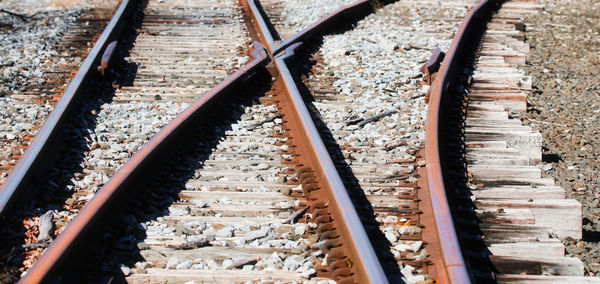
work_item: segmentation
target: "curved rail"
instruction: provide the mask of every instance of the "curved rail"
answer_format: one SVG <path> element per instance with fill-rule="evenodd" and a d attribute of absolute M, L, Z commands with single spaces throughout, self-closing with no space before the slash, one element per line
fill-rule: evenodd
<path fill-rule="evenodd" d="M 296 138 L 302 140 L 303 144 L 309 151 L 308 159 L 313 161 L 309 164 L 317 166 L 314 169 L 317 177 L 321 182 L 319 183 L 323 188 L 329 202 L 328 207 L 331 209 L 340 231 L 340 237 L 344 239 L 346 244 L 350 244 L 347 249 L 351 259 L 355 260 L 353 269 L 358 270 L 355 274 L 360 283 L 388 283 L 387 279 L 366 233 L 364 228 L 338 172 L 322 140 L 306 106 L 303 101 L 301 96 L 286 65 L 285 61 L 293 55 L 293 49 L 298 46 L 293 45 L 286 49 L 284 54 L 275 58 L 275 64 L 286 88 L 290 103 L 295 111 L 290 119 L 296 120 L 298 124 L 302 124 L 301 131 L 305 134 Z"/>
<path fill-rule="evenodd" d="M 438 241 L 442 252 L 445 270 L 451 283 L 471 283 L 472 279 L 465 264 L 457 235 L 455 230 L 451 212 L 447 199 L 440 156 L 439 138 L 440 134 L 440 113 L 443 107 L 442 100 L 456 74 L 461 51 L 465 46 L 474 44 L 469 38 L 469 33 L 477 18 L 487 13 L 498 4 L 498 0 L 483 0 L 474 7 L 467 15 L 461 24 L 442 63 L 437 76 L 431 87 L 430 99 L 427 113 L 425 153 L 426 159 L 427 182 L 430 190 L 431 203 L 433 208 L 436 227 L 439 236 Z"/>
<path fill-rule="evenodd" d="M 162 157 L 174 147 L 172 141 L 183 139 L 184 130 L 191 126 L 191 122 L 200 118 L 202 110 L 209 108 L 237 83 L 246 79 L 269 62 L 269 57 L 275 62 L 276 72 L 292 101 L 287 103 L 296 109 L 295 118 L 302 126 L 305 136 L 318 137 L 307 145 L 307 159 L 316 161 L 320 168 L 313 169 L 321 186 L 326 187 L 335 219 L 348 226 L 340 228 L 344 238 L 353 244 L 352 258 L 360 261 L 354 264 L 355 276 L 363 283 L 388 283 L 386 278 L 355 210 L 323 144 L 295 86 L 285 62 L 293 53 L 294 48 L 301 44 L 300 40 L 309 36 L 329 22 L 352 9 L 357 9 L 370 2 L 362 0 L 338 10 L 277 46 L 269 32 L 265 21 L 254 11 L 263 37 L 266 41 L 269 54 L 259 44 L 253 54 L 254 60 L 203 96 L 166 126 L 131 158 L 96 194 L 40 258 L 24 277 L 20 283 L 34 283 L 60 279 L 59 270 L 69 256 L 77 252 L 75 244 L 81 245 L 85 234 L 89 235 L 92 227 L 98 229 L 99 218 L 97 213 L 107 212 L 110 207 L 118 203 L 118 197 L 139 180 L 145 178 L 141 173 L 154 163 L 160 163 Z M 484 0 L 469 12 L 459 29 L 433 83 L 426 125 L 426 160 L 427 182 L 431 192 L 431 200 L 446 272 L 451 283 L 471 283 L 472 279 L 463 259 L 447 200 L 440 160 L 439 136 L 442 99 L 452 81 L 461 48 L 467 44 L 469 26 L 477 17 L 497 4 L 499 0 Z M 50 130 L 41 131 L 32 142 L 33 150 L 28 149 L 19 164 L 28 161 L 32 164 L 39 159 L 37 154 L 47 145 L 51 135 L 57 135 L 55 129 L 61 120 L 61 114 L 73 106 L 71 100 L 77 92 L 76 86 L 81 84 L 91 66 L 101 56 L 100 52 L 107 44 L 130 1 L 124 0 L 100 40 L 96 44 L 63 97 L 51 115 L 52 119 L 44 123 L 54 127 Z M 0 197 L 12 196 L 12 192 L 5 191 L 7 185 L 19 186 L 28 172 L 24 170 L 20 178 L 13 177 L 0 192 Z M 6 203 L 0 203 L 0 214 L 4 211 Z M 249 0 L 251 5 L 257 0 Z M 258 10 L 255 4 L 252 9 Z"/>
<path fill-rule="evenodd" d="M 149 167 L 153 167 L 162 163 L 162 158 L 178 147 L 174 142 L 183 140 L 188 129 L 201 118 L 201 113 L 214 106 L 216 101 L 232 90 L 237 84 L 245 80 L 257 70 L 267 64 L 268 58 L 260 43 L 252 54 L 256 58 L 233 74 L 200 98 L 164 127 L 123 165 L 104 186 L 100 189 L 75 218 L 43 254 L 25 276 L 21 279 L 20 283 L 38 283 L 58 279 L 60 269 L 72 253 L 77 245 L 83 245 L 84 238 L 98 221 L 101 212 L 105 212 L 119 203 L 119 199 L 129 188 L 148 178 L 143 174 Z"/>
<path fill-rule="evenodd" d="M 294 44 L 298 43 L 307 38 L 317 33 L 320 33 L 327 29 L 332 23 L 339 20 L 345 16 L 354 13 L 365 11 L 365 8 L 373 2 L 373 0 L 360 0 L 344 6 L 332 12 L 324 17 L 304 28 L 289 38 L 280 42 L 275 40 L 269 31 L 269 26 L 265 20 L 258 20 L 257 23 L 260 32 L 260 36 L 264 39 L 267 49 L 273 56 L 277 56 Z M 264 15 L 258 7 L 259 0 L 246 0 L 242 3 L 247 3 L 252 11 L 254 11 L 260 15 Z"/>
<path fill-rule="evenodd" d="M 273 52 L 274 55 L 277 55 L 292 45 L 303 40 L 307 38 L 315 33 L 319 32 L 328 27 L 331 23 L 340 19 L 345 15 L 363 10 L 366 6 L 370 5 L 373 0 L 360 0 L 348 5 L 342 7 L 331 13 L 300 31 L 294 35 L 280 43 L 280 46 L 276 48 Z"/>
<path fill-rule="evenodd" d="M 387 279 L 363 226 L 339 174 L 326 148 L 288 68 L 286 62 L 294 53 L 294 49 L 300 46 L 301 42 L 295 42 L 276 55 L 275 46 L 268 40 L 273 38 L 269 31 L 267 21 L 262 17 L 263 13 L 254 2 L 258 0 L 249 0 L 250 11 L 260 33 L 268 46 L 268 51 L 274 51 L 270 55 L 273 59 L 276 70 L 275 76 L 285 91 L 285 104 L 287 111 L 285 118 L 296 135 L 292 132 L 292 137 L 296 140 L 302 156 L 312 168 L 325 199 L 329 202 L 328 207 L 331 211 L 340 231 L 340 238 L 344 239 L 344 252 L 355 262 L 351 268 L 354 272 L 354 277 L 361 283 L 388 283 Z M 291 38 L 300 39 L 310 34 L 318 32 L 331 20 L 347 10 L 342 8 L 318 21 Z M 356 2 L 360 4 L 367 2 L 363 0 Z M 353 4 L 346 7 L 352 7 L 357 6 Z"/>
<path fill-rule="evenodd" d="M 72 113 L 78 109 L 77 105 L 83 97 L 80 93 L 81 88 L 92 72 L 97 72 L 95 67 L 101 60 L 103 52 L 111 42 L 121 31 L 123 21 L 128 20 L 123 16 L 128 13 L 134 1 L 123 0 L 111 20 L 106 27 L 61 97 L 27 148 L 24 154 L 19 160 L 0 189 L 0 215 L 6 214 L 6 209 L 17 203 L 19 199 L 32 194 L 31 190 L 39 174 L 51 165 L 58 151 L 52 151 L 52 145 L 61 144 L 62 138 L 61 128 Z"/>
<path fill-rule="evenodd" d="M 266 50 L 259 43 L 255 42 L 254 60 L 243 68 L 235 73 L 199 99 L 166 126 L 140 149 L 96 194 L 44 253 L 22 279 L 20 283 L 35 283 L 62 280 L 61 272 L 67 263 L 77 261 L 75 255 L 82 252 L 77 249 L 85 246 L 84 241 L 91 235 L 100 230 L 104 214 L 119 205 L 119 199 L 146 177 L 142 174 L 147 170 L 161 163 L 161 159 L 176 148 L 177 142 L 185 139 L 185 131 L 201 118 L 204 111 L 214 105 L 239 82 L 244 80 L 268 64 L 273 55 L 268 56 Z M 315 167 L 315 174 L 325 187 L 332 189 L 326 191 L 335 219 L 340 221 L 342 237 L 352 244 L 349 249 L 351 258 L 356 261 L 350 268 L 360 283 L 388 283 L 385 275 L 340 178 L 294 83 L 285 63 L 286 58 L 293 54 L 292 50 L 300 44 L 296 44 L 288 48 L 283 56 L 278 57 L 275 64 L 279 75 L 288 92 L 296 123 L 300 126 L 305 152 Z M 267 24 L 260 16 L 256 18 L 261 32 L 267 30 L 261 37 L 265 40 L 269 53 L 276 44 L 267 28 Z M 257 5 L 251 0 L 252 9 L 258 11 Z"/>

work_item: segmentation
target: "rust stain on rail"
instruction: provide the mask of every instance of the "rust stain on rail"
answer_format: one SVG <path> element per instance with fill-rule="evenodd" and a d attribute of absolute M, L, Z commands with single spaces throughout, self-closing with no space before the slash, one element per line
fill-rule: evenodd
<path fill-rule="evenodd" d="M 259 9 L 255 0 L 242 0 L 245 12 L 252 15 L 254 28 L 260 35 L 260 39 L 267 48 L 275 66 L 270 72 L 275 77 L 276 103 L 281 112 L 291 150 L 287 153 L 295 157 L 290 161 L 299 175 L 304 197 L 308 199 L 308 204 L 313 220 L 318 226 L 315 230 L 323 244 L 321 249 L 328 254 L 326 267 L 322 268 L 320 274 L 326 274 L 341 283 L 387 283 L 386 277 L 344 185 L 331 159 L 286 65 L 286 60 L 294 55 L 294 49 L 301 45 L 300 39 L 323 29 L 330 24 L 330 19 L 334 19 L 349 10 L 358 8 L 369 1 L 359 1 L 329 15 L 293 37 L 295 39 L 279 46 L 270 32 L 267 20 L 262 17 L 264 13 Z"/>
<path fill-rule="evenodd" d="M 327 266 L 320 269 L 319 274 L 329 276 L 343 283 L 386 283 L 386 279 L 350 200 L 304 104 L 289 73 L 285 60 L 293 55 L 294 48 L 301 44 L 301 40 L 322 29 L 342 13 L 347 13 L 352 9 L 358 9 L 371 2 L 363 0 L 343 8 L 314 24 L 289 40 L 280 43 L 275 41 L 266 28 L 264 21 L 256 10 L 255 0 L 241 0 L 246 12 L 253 15 L 254 27 L 251 31 L 256 36 L 260 35 L 261 45 L 256 43 L 255 60 L 235 73 L 197 101 L 166 126 L 130 159 L 90 201 L 43 255 L 23 279 L 21 283 L 35 283 L 48 280 L 73 250 L 73 243 L 83 243 L 81 233 L 91 227 L 100 218 L 99 213 L 108 211 L 110 203 L 114 204 L 118 193 L 137 179 L 144 179 L 141 173 L 149 161 L 177 135 L 182 135 L 180 130 L 185 126 L 214 99 L 234 85 L 271 61 L 269 70 L 275 77 L 274 89 L 276 93 L 274 102 L 284 114 L 283 118 L 290 147 L 287 153 L 295 158 L 285 162 L 292 164 L 298 174 L 304 196 L 308 199 L 305 205 L 312 216 L 312 221 L 319 225 L 315 230 L 322 242 L 322 250 L 328 254 Z M 440 251 L 431 254 L 441 256 L 443 260 L 435 260 L 444 270 L 435 274 L 434 278 L 443 283 L 470 283 L 470 277 L 463 261 L 447 201 L 441 169 L 438 143 L 440 101 L 449 79 L 449 69 L 470 18 L 489 1 L 482 1 L 469 14 L 460 28 L 432 86 L 431 99 L 428 111 L 425 154 L 426 168 L 422 174 L 424 185 L 421 191 L 427 199 L 424 206 L 432 208 L 435 216 L 422 222 L 435 225 L 436 234 L 427 238 L 439 245 Z M 154 163 L 161 163 L 154 158 Z M 432 191 L 427 193 L 426 187 Z"/>
<path fill-rule="evenodd" d="M 469 12 L 461 24 L 436 75 L 431 88 L 427 114 L 425 155 L 427 182 L 430 192 L 430 200 L 434 214 L 435 226 L 438 233 L 437 241 L 443 258 L 443 262 L 449 283 L 471 283 L 472 279 L 466 266 L 460 247 L 447 197 L 442 170 L 439 140 L 440 132 L 440 114 L 444 107 L 442 99 L 453 79 L 453 70 L 457 65 L 457 59 L 461 46 L 472 44 L 468 39 L 469 26 L 475 18 L 488 11 L 499 2 L 495 0 L 482 0 Z"/>
<path fill-rule="evenodd" d="M 122 194 L 129 184 L 133 183 L 137 180 L 146 178 L 141 173 L 150 163 L 159 164 L 163 161 L 151 160 L 177 135 L 182 135 L 181 129 L 191 123 L 192 119 L 210 107 L 210 103 L 229 90 L 236 84 L 253 74 L 255 70 L 266 64 L 268 58 L 263 48 L 261 53 L 262 46 L 258 45 L 254 54 L 258 56 L 252 62 L 240 69 L 196 101 L 168 124 L 148 142 L 122 167 L 114 175 L 94 196 L 75 218 L 52 244 L 22 279 L 19 283 L 38 283 L 50 280 L 57 276 L 59 266 L 63 264 L 73 251 L 74 244 L 81 244 L 85 241 L 82 236 L 82 232 L 89 229 L 99 219 L 99 214 L 108 210 L 110 205 L 117 202 L 117 194 Z"/>

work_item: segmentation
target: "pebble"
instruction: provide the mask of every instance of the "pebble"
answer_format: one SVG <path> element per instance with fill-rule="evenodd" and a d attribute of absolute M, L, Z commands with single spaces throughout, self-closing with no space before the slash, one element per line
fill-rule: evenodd
<path fill-rule="evenodd" d="M 171 215 L 176 216 L 183 216 L 189 214 L 190 210 L 189 207 L 180 208 L 178 207 L 169 207 L 169 211 Z"/>
<path fill-rule="evenodd" d="M 217 231 L 216 234 L 217 237 L 224 238 L 232 237 L 234 235 L 234 231 L 235 229 L 231 227 L 226 227 L 222 229 Z"/>
<path fill-rule="evenodd" d="M 302 224 L 300 224 L 300 225 L 294 228 L 294 233 L 298 235 L 303 235 L 306 231 L 306 225 Z"/>
<path fill-rule="evenodd" d="M 167 269 L 176 269 L 179 263 L 180 263 L 178 259 L 174 257 L 173 257 L 169 259 L 166 266 Z"/>
<path fill-rule="evenodd" d="M 261 229 L 247 232 L 244 237 L 245 241 L 249 242 L 257 239 L 263 238 L 267 236 L 270 230 L 270 228 L 263 228 Z"/>
<path fill-rule="evenodd" d="M 183 262 L 182 262 L 176 265 L 176 269 L 180 270 L 185 269 L 190 269 L 192 266 L 192 261 L 188 260 Z"/>
<path fill-rule="evenodd" d="M 548 171 L 548 170 L 552 169 L 552 164 L 545 164 L 543 165 L 542 166 L 541 164 L 540 169 L 544 171 Z"/>
<path fill-rule="evenodd" d="M 288 257 L 287 257 L 284 262 L 284 266 L 283 266 L 285 270 L 294 271 L 300 267 L 301 267 L 302 264 L 304 260 L 304 257 L 300 255 L 293 255 Z"/>
<path fill-rule="evenodd" d="M 311 268 L 306 269 L 302 271 L 302 277 L 307 278 L 309 278 L 315 274 L 316 274 L 316 270 L 315 269 L 311 267 Z"/>
<path fill-rule="evenodd" d="M 135 263 L 135 267 L 138 269 L 144 269 L 149 268 L 153 266 L 152 263 L 145 261 L 141 261 L 143 262 L 137 262 Z"/>
<path fill-rule="evenodd" d="M 410 248 L 413 252 L 417 252 L 421 247 L 423 242 L 421 241 L 413 241 L 415 242 L 411 243 Z"/>
<path fill-rule="evenodd" d="M 124 276 L 128 276 L 131 272 L 131 269 L 128 267 L 122 264 L 121 263 L 120 268 Z"/>
<path fill-rule="evenodd" d="M 385 237 L 391 242 L 396 242 L 398 239 L 397 233 L 396 233 L 392 231 L 388 231 L 386 232 L 385 233 Z"/>
<path fill-rule="evenodd" d="M 200 231 L 201 232 L 206 229 L 206 222 L 202 220 L 194 220 L 196 221 L 185 222 L 184 225 L 185 228 L 192 230 Z"/>
<path fill-rule="evenodd" d="M 302 242 L 301 242 L 296 246 L 292 246 L 291 248 L 291 252 L 295 254 L 299 254 L 304 252 L 308 250 L 309 248 L 309 247 L 306 243 Z"/>
<path fill-rule="evenodd" d="M 198 208 L 204 208 L 207 204 L 208 203 L 202 200 L 195 200 L 194 203 Z"/>
<path fill-rule="evenodd" d="M 223 261 L 221 266 L 222 266 L 223 269 L 227 269 L 231 267 L 234 263 L 235 262 L 231 259 L 227 259 Z"/>
<path fill-rule="evenodd" d="M 137 244 L 137 248 L 140 250 L 146 250 L 150 248 L 150 247 L 147 243 L 143 242 L 141 242 Z"/>

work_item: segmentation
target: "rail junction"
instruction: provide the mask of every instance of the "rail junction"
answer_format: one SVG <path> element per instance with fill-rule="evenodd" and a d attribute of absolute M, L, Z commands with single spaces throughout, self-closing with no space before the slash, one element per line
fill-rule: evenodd
<path fill-rule="evenodd" d="M 137 283 L 239 283 L 466 283 L 487 282 L 514 283 L 597 283 L 596 278 L 584 277 L 582 260 L 565 256 L 561 238 L 581 239 L 581 204 L 565 197 L 565 192 L 535 166 L 541 159 L 541 135 L 510 114 L 525 111 L 527 95 L 533 80 L 518 67 L 525 64 L 529 47 L 524 40 L 523 15 L 536 13 L 540 6 L 529 0 L 473 2 L 457 28 L 447 49 L 430 50 L 431 57 L 422 63 L 420 80 L 427 91 L 415 99 L 427 102 L 426 119 L 399 107 L 370 116 L 335 119 L 338 112 L 352 112 L 353 100 L 336 92 L 321 51 L 324 37 L 352 30 L 361 20 L 395 5 L 396 1 L 358 1 L 345 5 L 298 31 L 278 19 L 278 1 L 144 1 L 122 0 L 64 91 L 0 189 L 0 212 L 7 227 L 23 221 L 27 206 L 62 211 L 60 228 L 53 214 L 40 215 L 32 240 L 14 252 L 30 262 L 19 283 L 122 281 Z M 394 158 L 392 154 L 411 146 L 399 136 L 383 142 L 340 139 L 375 123 L 395 124 L 390 119 L 424 120 L 424 143 L 413 154 Z M 125 118 L 119 123 L 130 124 L 139 108 L 151 108 L 160 118 L 138 128 L 148 136 L 135 138 L 138 127 L 118 134 L 87 133 L 72 129 L 88 127 L 85 116 L 93 115 L 90 124 L 100 124 L 99 113 L 105 114 L 104 104 Z M 90 175 L 91 183 L 70 172 L 78 167 Z M 116 147 L 123 155 L 102 156 L 103 151 Z M 174 118 L 159 114 L 169 108 L 178 114 Z M 48 197 L 47 187 L 55 187 L 53 197 Z M 391 46 L 390 52 L 398 52 L 403 46 Z"/>

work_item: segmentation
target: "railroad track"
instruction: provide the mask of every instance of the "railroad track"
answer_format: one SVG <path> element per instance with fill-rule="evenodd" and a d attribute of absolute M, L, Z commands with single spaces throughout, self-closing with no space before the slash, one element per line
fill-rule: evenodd
<path fill-rule="evenodd" d="M 0 183 L 4 183 L 5 179 L 25 150 L 49 113 L 61 97 L 66 87 L 75 75 L 81 63 L 85 58 L 102 31 L 111 18 L 114 10 L 107 7 L 100 7 L 95 9 L 85 10 L 77 14 L 69 30 L 63 34 L 54 51 L 56 55 L 40 65 L 45 75 L 37 80 L 30 80 L 29 84 L 20 88 L 18 94 L 11 94 L 10 98 L 14 107 L 23 114 L 20 121 L 22 132 L 3 141 L 3 149 L 7 155 L 3 155 L 2 168 L 0 168 Z M 4 267 L 2 274 L 10 275 L 15 274 L 18 268 L 22 266 L 30 267 L 34 260 L 36 254 L 38 257 L 41 250 L 32 251 L 27 255 L 8 253 L 5 249 L 9 247 L 20 246 L 24 240 L 32 240 L 34 236 L 25 232 L 24 226 L 30 226 L 37 222 L 37 217 L 31 211 L 31 207 L 23 210 L 16 215 L 22 215 L 18 218 L 12 218 L 4 223 L 3 241 L 13 244 L 2 249 L 5 262 L 10 263 Z M 20 259 L 15 266 L 10 259 Z M 9 281 L 4 277 L 2 281 Z"/>
<path fill-rule="evenodd" d="M 56 56 L 41 64 L 44 71 L 44 76 L 38 80 L 32 80 L 27 86 L 23 86 L 18 94 L 11 94 L 11 98 L 16 106 L 23 108 L 25 113 L 32 112 L 32 114 L 27 116 L 30 127 L 25 127 L 23 133 L 14 137 L 8 137 L 3 141 L 7 147 L 3 150 L 11 155 L 5 155 L 0 170 L 0 183 L 4 181 L 9 172 L 16 163 L 41 125 L 51 108 L 60 98 L 65 88 L 77 71 L 81 63 L 85 58 L 95 39 L 102 31 L 112 15 L 112 10 L 104 8 L 81 12 L 86 15 L 77 17 L 69 30 L 61 37 L 61 41 L 56 46 Z"/>
<path fill-rule="evenodd" d="M 46 211 L 58 208 L 55 218 L 56 232 L 59 233 L 125 160 L 172 118 L 189 104 L 191 93 L 203 92 L 241 64 L 247 57 L 234 48 L 225 53 L 214 48 L 226 41 L 240 45 L 244 43 L 243 25 L 233 2 L 225 3 L 216 9 L 198 1 L 195 7 L 188 7 L 188 13 L 172 12 L 163 3 L 153 2 L 146 7 L 138 3 L 122 12 L 133 17 L 128 28 L 115 27 L 115 32 L 121 34 L 114 50 L 115 55 L 105 76 L 90 72 L 95 79 L 82 82 L 81 87 L 65 91 L 78 106 L 61 106 L 72 114 L 59 118 L 55 117 L 47 120 L 69 125 L 63 128 L 56 128 L 54 136 L 68 144 L 63 151 L 45 158 L 37 157 L 34 166 L 47 159 L 57 160 L 56 165 L 36 181 L 43 180 L 42 186 L 53 192 L 33 201 L 32 205 L 20 208 L 11 218 L 11 227 L 18 232 L 23 230 L 23 218 L 28 228 L 40 221 L 32 211 Z M 89 23 L 103 23 L 96 18 L 83 18 L 81 24 L 65 35 L 59 49 L 63 49 L 71 42 L 85 46 L 101 37 L 90 33 L 95 29 L 89 27 Z M 25 259 L 27 269 L 37 258 L 43 249 L 37 249 L 13 255 L 13 259 Z M 6 240 L 16 246 L 24 245 L 22 239 L 15 239 Z M 165 67 L 164 60 L 177 63 L 178 68 Z M 171 44 L 178 41 L 178 48 L 165 49 L 164 43 Z M 50 100 L 54 104 L 64 95 L 61 93 Z M 161 53 L 161 57 L 148 56 L 150 51 Z M 70 77 L 75 77 L 71 67 L 61 68 L 71 73 Z M 83 39 L 82 28 L 89 38 L 87 43 Z M 31 234 L 26 233 L 26 242 L 32 241 Z M 197 84 L 205 87 L 190 89 Z M 136 39 L 136 46 L 132 46 L 132 39 Z M 225 33 L 231 38 L 221 38 Z M 141 13 L 145 8 L 147 15 Z M 164 82 L 169 79 L 168 87 Z M 131 82 L 133 76 L 137 79 Z"/>
<path fill-rule="evenodd" d="M 290 10 L 284 1 L 243 1 L 201 2 L 123 1 L 48 119 L 1 190 L 3 217 L 14 222 L 33 214 L 40 216 L 30 227 L 37 240 L 21 245 L 22 251 L 41 250 L 57 235 L 45 252 L 20 281 L 24 283 L 66 281 L 188 282 L 235 282 L 254 281 L 371 283 L 400 282 L 442 283 L 555 281 L 596 281 L 582 276 L 583 268 L 579 259 L 565 257 L 559 237 L 581 238 L 581 208 L 549 180 L 540 178 L 535 166 L 540 136 L 509 116 L 507 110 L 523 112 L 523 100 L 531 81 L 516 68 L 526 57 L 520 14 L 534 13 L 537 6 L 525 1 L 500 5 L 499 1 L 481 1 L 460 21 L 472 1 L 444 6 L 450 24 L 436 19 L 439 11 L 400 1 L 396 3 L 360 1 L 347 5 L 303 29 L 302 20 L 288 22 Z M 396 79 L 362 69 L 346 70 L 331 58 L 353 54 L 395 62 L 418 57 L 416 61 L 387 69 L 406 68 Z M 381 22 L 411 26 L 377 41 L 383 51 L 376 55 L 352 45 Z M 30 208 L 16 210 L 42 179 L 54 193 L 51 198 L 40 196 Z M 447 46 L 453 31 L 460 24 L 446 56 L 424 58 L 435 46 Z M 50 144 L 76 138 L 66 151 L 51 150 Z M 424 79 L 432 88 L 422 88 L 417 70 L 423 64 Z M 420 41 L 401 36 L 411 32 L 419 35 Z M 341 39 L 322 37 L 331 32 L 343 35 Z M 563 222 L 558 223 L 552 214 L 561 214 Z M 350 56 L 347 64 L 362 64 Z M 421 18 L 406 16 L 418 10 Z M 429 101 L 425 126 L 425 101 Z M 107 132 L 111 126 L 122 133 Z M 417 94 L 403 99 L 400 94 Z M 537 253 L 535 258 L 521 255 Z"/>
<path fill-rule="evenodd" d="M 566 237 L 581 238 L 581 206 L 577 201 L 565 199 L 564 189 L 555 186 L 552 178 L 541 178 L 541 171 L 536 165 L 541 159 L 541 135 L 512 117 L 525 110 L 527 93 L 531 88 L 531 78 L 520 71 L 518 66 L 525 64 L 529 47 L 524 42 L 523 15 L 536 13 L 538 6 L 528 1 L 515 1 L 500 3 L 484 1 L 477 5 L 463 23 L 432 84 L 427 125 L 426 149 L 440 147 L 434 151 L 441 154 L 437 157 L 427 156 L 428 173 L 433 166 L 444 166 L 442 176 L 450 202 L 465 261 L 476 281 L 495 281 L 505 283 L 526 283 L 538 281 L 546 283 L 579 282 L 597 282 L 596 278 L 583 277 L 583 265 L 580 259 L 564 257 L 564 246 L 559 240 Z M 435 120 L 430 119 L 435 109 L 440 110 Z"/>

